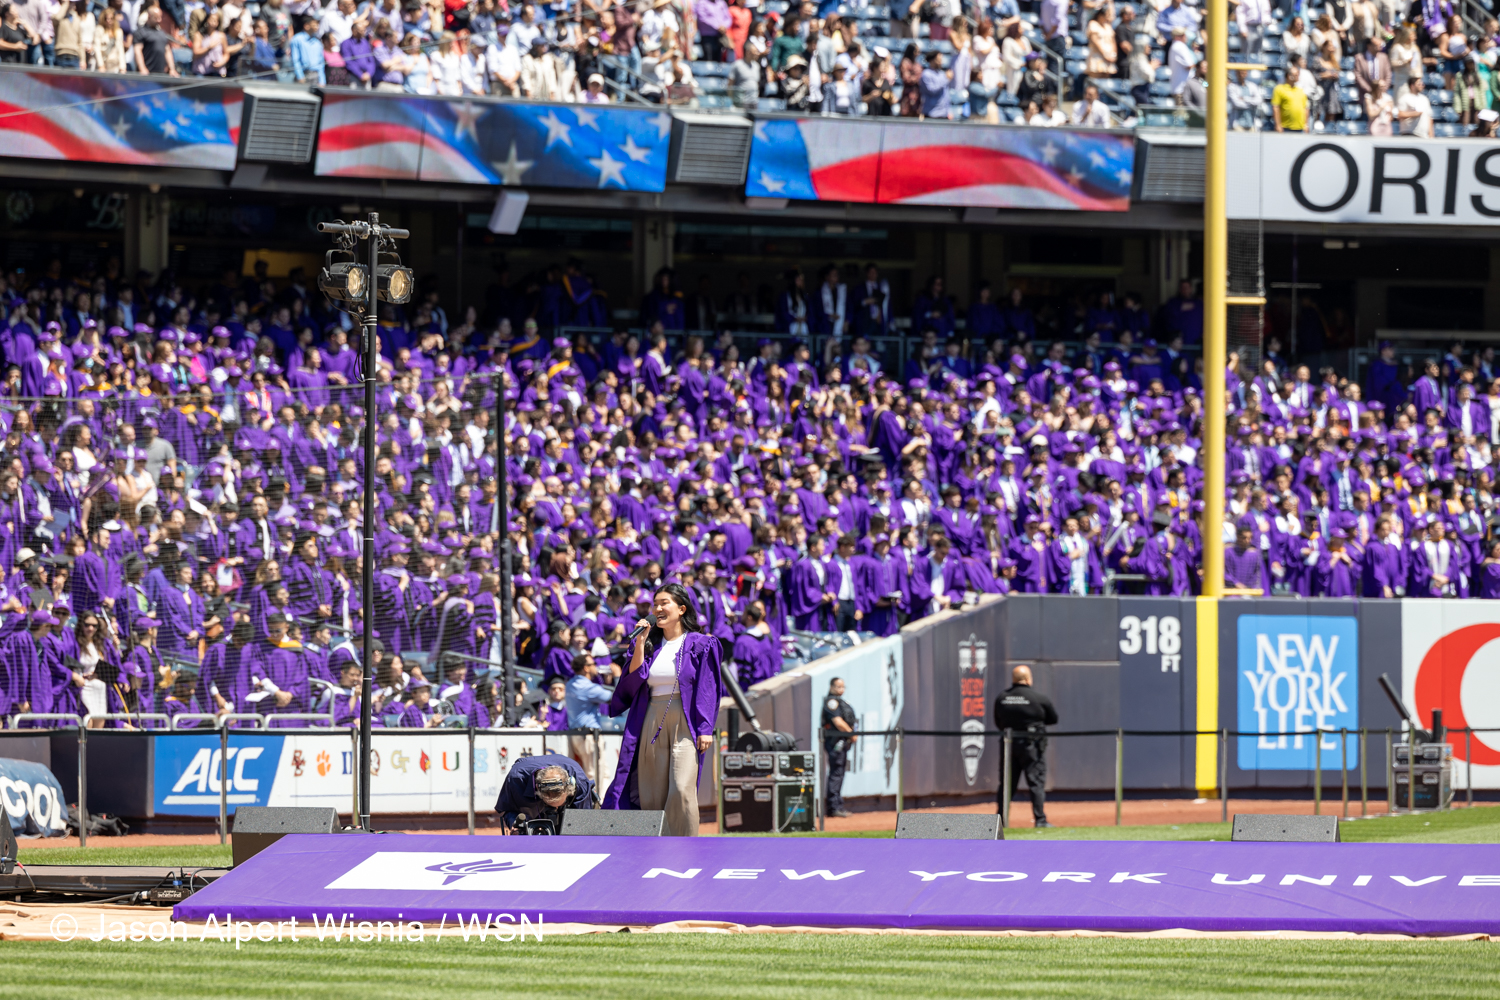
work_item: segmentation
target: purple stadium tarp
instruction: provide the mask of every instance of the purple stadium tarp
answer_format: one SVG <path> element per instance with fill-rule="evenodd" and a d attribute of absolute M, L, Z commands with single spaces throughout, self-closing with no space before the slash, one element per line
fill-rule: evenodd
<path fill-rule="evenodd" d="M 747 924 L 935 928 L 1293 930 L 1417 934 L 1500 933 L 1500 849 L 1482 845 L 1308 844 L 1061 841 L 986 842 L 744 838 L 521 838 L 354 835 L 290 835 L 174 908 L 175 920 L 318 920 L 420 921 L 429 926 L 507 914 L 551 923 L 652 924 L 685 918 Z"/>

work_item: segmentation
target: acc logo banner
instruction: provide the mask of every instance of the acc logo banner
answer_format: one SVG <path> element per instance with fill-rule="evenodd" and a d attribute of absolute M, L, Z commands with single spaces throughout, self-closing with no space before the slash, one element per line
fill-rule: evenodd
<path fill-rule="evenodd" d="M 552 853 L 377 852 L 324 888 L 331 889 L 408 890 L 453 890 L 503 892 L 558 892 L 566 890 L 610 855 L 606 854 Z"/>
<path fill-rule="evenodd" d="M 216 736 L 186 736 L 154 740 L 154 808 L 161 815 L 217 816 L 220 802 L 220 742 Z M 276 736 L 252 736 L 236 733 L 231 738 L 236 742 L 229 747 L 227 803 L 231 810 L 238 805 L 269 805 L 285 737 Z"/>
<path fill-rule="evenodd" d="M 1314 767 L 1312 730 L 1348 728 L 1353 734 L 1358 728 L 1358 624 L 1354 617 L 1276 616 L 1245 615 L 1238 618 L 1237 723 L 1240 731 L 1265 735 L 1238 738 L 1238 767 L 1247 770 L 1309 770 Z M 1323 769 L 1340 767 L 1339 738 L 1326 734 L 1321 739 Z M 1351 766 L 1357 765 L 1357 735 L 1352 735 L 1347 759 Z"/>

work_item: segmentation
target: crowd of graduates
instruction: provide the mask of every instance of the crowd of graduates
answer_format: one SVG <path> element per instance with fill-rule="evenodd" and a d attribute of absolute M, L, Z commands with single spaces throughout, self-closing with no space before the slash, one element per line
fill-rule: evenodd
<path fill-rule="evenodd" d="M 359 328 L 295 279 L 278 287 L 260 275 L 188 295 L 170 282 L 129 284 L 112 273 L 65 278 L 58 268 L 33 279 L 3 278 L 0 401 L 0 712 L 116 716 L 93 725 L 138 726 L 141 715 L 265 715 L 273 725 L 357 719 L 362 670 L 372 670 L 377 725 L 601 726 L 628 632 L 666 582 L 681 583 L 746 686 L 779 673 L 799 634 L 850 630 L 888 636 L 909 621 L 1005 592 L 1195 594 L 1205 544 L 1225 545 L 1227 583 L 1242 593 L 1377 597 L 1500 597 L 1500 553 L 1491 533 L 1500 390 L 1489 354 L 1466 356 L 1458 346 L 1411 372 L 1385 347 L 1363 380 L 1286 361 L 1270 343 L 1256 370 L 1231 355 L 1228 514 L 1219 539 L 1202 535 L 1201 372 L 1179 343 L 1198 305 L 1189 285 L 1167 306 L 1179 327 L 1161 348 L 1147 326 L 1133 342 L 1128 316 L 1076 346 L 1028 336 L 1019 295 L 982 331 L 938 327 L 952 305 L 935 292 L 912 312 L 921 346 L 895 374 L 842 306 L 869 307 L 856 288 L 803 299 L 838 306 L 837 331 L 815 358 L 808 341 L 678 332 L 662 321 L 685 302 L 661 285 L 639 332 L 548 337 L 531 316 L 448 320 L 436 295 L 381 316 L 376 466 L 365 470 Z M 539 684 L 500 674 L 501 527 L 511 545 L 516 660 Z M 509 523 L 498 523 L 496 374 L 503 374 Z M 374 490 L 376 566 L 363 566 L 362 496 Z M 572 267 L 553 276 L 576 308 L 592 289 Z M 378 637 L 374 662 L 362 664 L 358 640 L 368 617 Z M 374 573 L 374 607 L 361 600 L 365 570 Z"/>

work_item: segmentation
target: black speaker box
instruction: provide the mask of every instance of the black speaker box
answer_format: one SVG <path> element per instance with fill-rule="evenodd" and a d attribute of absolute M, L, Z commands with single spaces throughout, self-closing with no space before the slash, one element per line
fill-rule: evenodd
<path fill-rule="evenodd" d="M 1336 843 L 1341 842 L 1338 817 L 1328 816 L 1254 814 L 1235 814 L 1233 821 L 1233 830 L 1231 840 L 1237 842 L 1285 842 Z"/>
<path fill-rule="evenodd" d="M 906 839 L 1004 840 L 999 814 L 931 813 L 902 812 L 898 816 L 895 839 Z"/>
<path fill-rule="evenodd" d="M 658 837 L 663 835 L 664 821 L 664 810 L 581 810 L 569 809 L 564 814 L 560 834 L 579 836 L 619 836 Z"/>
<path fill-rule="evenodd" d="M 234 814 L 231 835 L 233 862 L 237 867 L 288 834 L 330 834 L 338 831 L 338 813 L 333 807 L 273 807 L 239 806 Z"/>

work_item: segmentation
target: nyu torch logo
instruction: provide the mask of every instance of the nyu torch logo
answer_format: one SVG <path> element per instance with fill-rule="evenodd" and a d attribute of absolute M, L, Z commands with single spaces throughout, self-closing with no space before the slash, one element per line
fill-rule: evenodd
<path fill-rule="evenodd" d="M 967 784 L 972 785 L 976 783 L 980 761 L 985 749 L 985 674 L 987 667 L 987 642 L 979 641 L 972 632 L 969 638 L 958 643 L 961 705 L 961 728 L 960 746 Z"/>
<path fill-rule="evenodd" d="M 467 876 L 481 873 L 509 871 L 524 867 L 523 864 L 508 861 L 496 863 L 491 858 L 478 861 L 464 862 L 448 862 L 427 866 L 425 870 L 443 873 L 446 876 L 442 885 L 447 886 Z"/>

